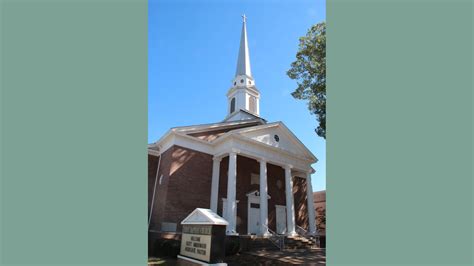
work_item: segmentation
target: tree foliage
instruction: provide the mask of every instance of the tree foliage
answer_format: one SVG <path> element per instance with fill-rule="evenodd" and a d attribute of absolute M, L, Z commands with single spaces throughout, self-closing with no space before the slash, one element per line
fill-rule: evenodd
<path fill-rule="evenodd" d="M 299 39 L 299 48 L 296 56 L 296 60 L 291 65 L 291 69 L 287 70 L 287 75 L 292 79 L 297 81 L 297 87 L 292 95 L 295 99 L 308 100 L 308 107 L 311 113 L 316 115 L 316 118 L 319 124 L 315 131 L 320 137 L 326 138 L 326 23 L 322 22 L 312 26 L 308 31 L 307 34 Z"/>

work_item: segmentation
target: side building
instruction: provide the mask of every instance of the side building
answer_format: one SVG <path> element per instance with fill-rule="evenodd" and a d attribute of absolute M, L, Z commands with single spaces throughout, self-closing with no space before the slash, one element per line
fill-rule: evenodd
<path fill-rule="evenodd" d="M 318 233 L 320 237 L 320 241 L 321 247 L 325 247 L 326 239 L 326 190 L 322 191 L 314 192 L 314 204 L 316 215 L 316 225 Z"/>

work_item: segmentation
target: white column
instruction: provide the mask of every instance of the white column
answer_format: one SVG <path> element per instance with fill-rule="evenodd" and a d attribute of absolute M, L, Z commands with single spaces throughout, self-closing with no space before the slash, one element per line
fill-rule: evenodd
<path fill-rule="evenodd" d="M 271 234 L 268 231 L 268 198 L 267 175 L 267 162 L 263 159 L 259 161 L 260 163 L 260 231 L 263 236 L 267 236 Z"/>
<path fill-rule="evenodd" d="M 221 158 L 213 158 L 212 180 L 211 188 L 210 209 L 216 213 L 217 213 L 218 199 L 219 182 L 220 172 L 220 166 Z"/>
<path fill-rule="evenodd" d="M 296 235 L 295 226 L 295 215 L 293 197 L 293 183 L 292 179 L 291 170 L 292 166 L 290 165 L 286 165 L 285 168 L 285 184 L 286 200 L 287 222 L 287 235 L 292 236 Z"/>
<path fill-rule="evenodd" d="M 309 233 L 312 235 L 316 234 L 316 218 L 314 204 L 314 199 L 312 186 L 311 181 L 311 172 L 308 172 L 307 175 L 306 179 L 307 183 L 307 203 L 308 209 L 309 229 Z"/>
<path fill-rule="evenodd" d="M 236 187 L 237 155 L 235 152 L 231 152 L 229 155 L 228 179 L 227 190 L 227 209 L 225 218 L 229 223 L 227 227 L 226 234 L 229 235 L 237 235 L 236 228 Z"/>

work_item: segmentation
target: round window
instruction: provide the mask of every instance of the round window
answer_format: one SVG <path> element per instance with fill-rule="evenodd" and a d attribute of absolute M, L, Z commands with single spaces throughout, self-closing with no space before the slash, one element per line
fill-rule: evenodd
<path fill-rule="evenodd" d="M 274 135 L 274 137 L 275 141 L 279 142 L 279 140 L 280 140 L 278 135 Z"/>
<path fill-rule="evenodd" d="M 234 85 L 236 85 L 236 82 L 234 82 Z"/>
<path fill-rule="evenodd" d="M 244 83 L 244 79 L 241 79 L 240 82 L 243 83 Z"/>

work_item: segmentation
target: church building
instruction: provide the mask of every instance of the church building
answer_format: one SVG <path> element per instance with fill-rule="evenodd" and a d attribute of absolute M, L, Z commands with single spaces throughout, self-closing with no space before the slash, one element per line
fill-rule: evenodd
<path fill-rule="evenodd" d="M 259 104 L 261 94 L 252 75 L 251 69 L 245 15 L 244 17 L 235 76 L 226 94 L 228 103 L 227 115 L 222 121 L 214 123 L 171 128 L 157 141 L 148 145 L 148 186 L 149 234 L 151 238 L 161 235 L 179 235 L 181 228 L 180 222 L 196 208 L 209 208 L 224 218 L 228 223 L 226 235 L 245 235 L 268 236 L 275 234 L 294 236 L 300 234 L 301 230 L 312 235 L 316 233 L 316 221 L 311 180 L 311 175 L 315 170 L 310 166 L 318 160 L 305 145 L 281 122 L 269 122 L 260 116 L 260 108 L 266 108 Z"/>

